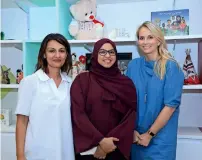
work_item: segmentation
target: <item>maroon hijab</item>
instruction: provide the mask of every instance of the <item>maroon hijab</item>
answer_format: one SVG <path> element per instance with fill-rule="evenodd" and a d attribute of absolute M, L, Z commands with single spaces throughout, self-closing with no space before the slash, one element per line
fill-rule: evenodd
<path fill-rule="evenodd" d="M 118 62 L 117 57 L 117 51 L 115 43 L 108 39 L 104 38 L 95 43 L 91 61 L 91 72 L 95 78 L 102 88 L 104 88 L 106 92 L 104 93 L 103 98 L 108 100 L 117 98 L 125 105 L 116 106 L 118 110 L 122 111 L 122 107 L 126 106 L 130 108 L 132 108 L 136 107 L 136 101 L 137 103 L 136 94 L 136 90 L 134 85 L 132 81 L 127 77 L 121 74 L 120 70 L 119 70 L 117 62 Z M 116 60 L 114 64 L 110 68 L 106 68 L 99 64 L 98 61 L 98 53 L 100 49 L 105 43 L 110 43 L 114 49 L 116 53 Z"/>

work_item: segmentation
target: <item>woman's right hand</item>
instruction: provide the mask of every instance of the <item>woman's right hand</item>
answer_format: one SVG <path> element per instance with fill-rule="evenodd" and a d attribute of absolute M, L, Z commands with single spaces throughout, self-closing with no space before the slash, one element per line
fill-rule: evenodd
<path fill-rule="evenodd" d="M 118 141 L 120 140 L 114 137 L 110 137 L 108 138 L 104 138 L 99 142 L 101 143 L 99 143 L 101 148 L 103 149 L 105 153 L 109 153 L 113 151 L 117 148 L 114 144 L 114 141 Z"/>
<path fill-rule="evenodd" d="M 138 143 L 138 142 L 140 139 L 140 134 L 135 130 L 134 129 L 133 139 L 133 143 Z"/>

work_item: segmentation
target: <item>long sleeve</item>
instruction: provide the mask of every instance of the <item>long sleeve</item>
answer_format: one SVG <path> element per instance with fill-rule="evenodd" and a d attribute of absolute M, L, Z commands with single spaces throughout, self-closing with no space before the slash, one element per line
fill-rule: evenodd
<path fill-rule="evenodd" d="M 86 102 L 86 98 L 85 97 L 87 93 L 84 93 L 83 85 L 81 84 L 85 84 L 84 81 L 87 81 L 85 77 L 83 77 L 81 78 L 80 76 L 88 73 L 81 73 L 83 74 L 77 76 L 72 84 L 70 94 L 71 92 L 71 107 L 72 115 L 73 131 L 75 147 L 76 153 L 80 153 L 90 149 L 98 145 L 98 144 L 104 137 L 93 125 L 90 121 L 85 111 Z M 87 84 L 84 86 L 87 87 Z"/>
<path fill-rule="evenodd" d="M 107 137 L 115 137 L 119 139 L 119 140 L 116 144 L 119 149 L 124 156 L 129 157 L 132 143 L 133 141 L 133 137 L 134 125 L 136 117 L 135 107 L 131 109 L 130 109 L 123 118 L 119 125 L 112 130 L 108 133 Z"/>

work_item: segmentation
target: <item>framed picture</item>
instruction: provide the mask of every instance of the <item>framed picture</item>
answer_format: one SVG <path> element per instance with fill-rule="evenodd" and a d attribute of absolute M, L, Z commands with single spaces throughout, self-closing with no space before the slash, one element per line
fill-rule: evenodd
<path fill-rule="evenodd" d="M 118 61 L 118 66 L 122 74 L 126 74 L 128 64 L 132 59 L 132 52 L 128 52 L 126 53 L 118 53 L 118 57 L 117 55 Z M 91 58 L 92 54 L 90 53 L 86 53 L 86 70 L 90 70 L 91 64 Z"/>
<path fill-rule="evenodd" d="M 184 35 L 189 35 L 189 9 L 184 9 L 182 10 L 177 10 L 165 11 L 151 12 L 151 21 L 160 27 L 165 36 L 169 36 Z"/>

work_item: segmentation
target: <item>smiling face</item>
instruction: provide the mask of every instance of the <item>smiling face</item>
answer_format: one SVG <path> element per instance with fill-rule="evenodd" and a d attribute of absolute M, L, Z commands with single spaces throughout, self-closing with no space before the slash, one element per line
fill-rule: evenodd
<path fill-rule="evenodd" d="M 44 57 L 45 58 L 46 58 L 48 64 L 48 68 L 56 68 L 60 69 L 64 64 L 67 57 L 67 52 L 65 48 L 66 47 L 54 40 L 52 40 L 48 42 L 46 50 Z"/>
<path fill-rule="evenodd" d="M 98 52 L 98 63 L 102 66 L 106 68 L 108 68 L 112 67 L 112 66 L 116 61 L 116 53 L 114 49 L 110 43 L 105 43 L 100 49 Z"/>
<path fill-rule="evenodd" d="M 158 47 L 160 44 L 160 42 L 154 37 L 149 29 L 145 27 L 142 27 L 139 31 L 138 38 L 139 36 L 138 41 L 138 43 L 139 47 L 147 57 L 148 54 L 158 54 Z"/>

